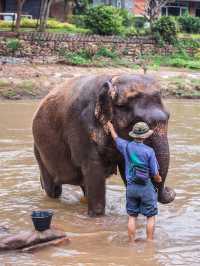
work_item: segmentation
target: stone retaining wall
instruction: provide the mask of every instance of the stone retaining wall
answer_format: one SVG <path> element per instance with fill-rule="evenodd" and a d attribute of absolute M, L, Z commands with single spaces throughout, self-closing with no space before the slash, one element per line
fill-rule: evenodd
<path fill-rule="evenodd" d="M 0 32 L 0 56 L 7 56 L 24 57 L 37 58 L 42 57 L 44 58 L 53 56 L 57 58 L 62 50 L 77 51 L 84 49 L 88 50 L 94 53 L 101 47 L 106 47 L 110 49 L 114 49 L 121 55 L 134 58 L 142 54 L 148 53 L 165 54 L 171 54 L 174 50 L 173 46 L 167 45 L 161 48 L 157 46 L 155 42 L 152 38 L 148 37 L 140 37 L 124 38 L 116 36 L 109 36 L 87 35 L 80 35 L 48 33 L 44 33 L 32 32 L 26 33 Z M 17 49 L 14 53 L 8 47 L 8 38 L 16 38 L 20 40 L 20 49 Z"/>

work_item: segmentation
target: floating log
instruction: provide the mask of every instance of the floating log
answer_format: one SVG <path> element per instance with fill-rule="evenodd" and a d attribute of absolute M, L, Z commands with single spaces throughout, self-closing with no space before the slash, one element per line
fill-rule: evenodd
<path fill-rule="evenodd" d="M 27 251 L 25 252 L 30 251 L 51 245 L 57 245 L 61 243 L 65 243 L 69 242 L 69 240 L 64 232 L 60 230 L 51 228 L 42 232 L 36 231 L 28 231 L 22 232 L 12 235 L 10 235 L 10 234 L 6 236 L 0 237 L 0 251 L 16 250 Z"/>

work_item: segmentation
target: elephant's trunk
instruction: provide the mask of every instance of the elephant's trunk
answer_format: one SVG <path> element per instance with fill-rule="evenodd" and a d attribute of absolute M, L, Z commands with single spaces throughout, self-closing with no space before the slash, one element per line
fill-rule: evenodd
<path fill-rule="evenodd" d="M 159 166 L 159 173 L 162 178 L 162 182 L 161 183 L 157 185 L 158 191 L 158 198 L 159 202 L 164 203 L 169 203 L 174 200 L 175 196 L 175 193 L 173 189 L 164 186 L 166 177 L 168 172 L 170 157 L 169 147 L 167 135 L 167 124 L 158 124 L 154 130 L 154 133 L 151 139 L 151 145 L 155 151 Z"/>

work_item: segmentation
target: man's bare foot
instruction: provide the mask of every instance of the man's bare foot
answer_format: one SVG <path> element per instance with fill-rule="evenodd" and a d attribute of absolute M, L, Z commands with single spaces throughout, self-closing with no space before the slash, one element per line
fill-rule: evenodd
<path fill-rule="evenodd" d="M 134 236 L 129 236 L 128 240 L 129 238 L 129 244 L 132 245 L 130 244 L 135 244 L 136 242 L 136 240 Z"/>
<path fill-rule="evenodd" d="M 153 242 L 155 240 L 152 238 L 147 238 L 146 241 L 149 242 Z"/>

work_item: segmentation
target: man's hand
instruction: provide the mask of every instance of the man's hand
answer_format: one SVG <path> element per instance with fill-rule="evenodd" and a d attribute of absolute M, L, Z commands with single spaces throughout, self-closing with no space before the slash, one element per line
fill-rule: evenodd
<path fill-rule="evenodd" d="M 110 132 L 113 139 L 115 140 L 118 136 L 114 128 L 112 123 L 109 121 L 107 122 L 107 126 Z"/>
<path fill-rule="evenodd" d="M 107 123 L 108 128 L 110 131 L 114 129 L 113 125 L 109 120 Z"/>
<path fill-rule="evenodd" d="M 159 174 L 159 173 L 153 177 L 154 181 L 158 183 L 161 183 L 162 181 L 162 179 L 160 175 Z"/>

